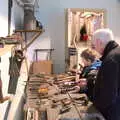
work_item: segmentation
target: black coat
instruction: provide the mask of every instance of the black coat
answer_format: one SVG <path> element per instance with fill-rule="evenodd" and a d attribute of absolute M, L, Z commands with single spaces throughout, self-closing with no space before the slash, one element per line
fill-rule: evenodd
<path fill-rule="evenodd" d="M 120 49 L 119 45 L 115 42 L 114 41 L 110 41 L 107 45 L 104 51 L 103 55 L 101 59 L 102 60 L 102 64 L 99 70 L 97 78 L 95 85 L 94 101 L 93 102 L 94 104 L 97 108 L 104 116 L 106 119 L 107 120 L 120 120 Z"/>

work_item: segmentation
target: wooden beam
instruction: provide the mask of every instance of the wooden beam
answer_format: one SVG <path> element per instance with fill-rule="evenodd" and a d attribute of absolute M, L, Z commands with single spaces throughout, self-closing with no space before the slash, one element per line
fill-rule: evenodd
<path fill-rule="evenodd" d="M 43 32 L 45 31 L 41 29 L 39 30 L 14 30 L 14 32 Z"/>
<path fill-rule="evenodd" d="M 39 33 L 36 33 L 30 41 L 22 50 L 23 51 L 27 49 L 35 40 L 37 38 L 38 38 L 41 33 L 42 32 L 37 32 Z"/>
<path fill-rule="evenodd" d="M 32 38 L 32 39 L 28 41 L 30 41 L 23 49 L 22 47 L 22 51 L 26 50 L 35 40 L 37 37 L 40 37 L 38 36 L 46 30 L 41 29 L 39 30 L 16 30 L 13 32 L 22 32 L 20 33 L 25 32 L 23 33 L 30 32 L 36 32 L 36 33 Z"/>

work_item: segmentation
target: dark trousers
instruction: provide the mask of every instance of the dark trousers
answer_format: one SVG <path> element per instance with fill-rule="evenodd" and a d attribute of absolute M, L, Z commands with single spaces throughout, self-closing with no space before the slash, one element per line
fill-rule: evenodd
<path fill-rule="evenodd" d="M 120 103 L 112 105 L 111 106 L 100 110 L 101 114 L 102 113 L 106 120 L 120 120 Z"/>

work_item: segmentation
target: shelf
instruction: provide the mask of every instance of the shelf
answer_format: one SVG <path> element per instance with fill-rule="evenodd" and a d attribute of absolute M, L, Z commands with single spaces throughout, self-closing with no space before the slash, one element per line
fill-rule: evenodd
<path fill-rule="evenodd" d="M 42 30 L 16 30 L 13 32 L 44 32 L 44 30 L 40 29 Z"/>
<path fill-rule="evenodd" d="M 24 33 L 26 37 L 26 33 L 29 32 L 30 33 L 34 32 L 36 34 L 32 36 L 34 37 L 31 38 L 31 41 L 30 39 L 28 44 L 27 42 L 27 45 L 23 48 L 22 46 L 22 49 L 23 51 L 27 49 L 39 36 L 39 35 L 45 31 L 44 29 L 38 29 L 40 30 L 36 29 L 37 30 L 14 30 L 15 33 L 18 32 Z M 22 40 L 22 42 L 21 45 L 23 42 Z"/>

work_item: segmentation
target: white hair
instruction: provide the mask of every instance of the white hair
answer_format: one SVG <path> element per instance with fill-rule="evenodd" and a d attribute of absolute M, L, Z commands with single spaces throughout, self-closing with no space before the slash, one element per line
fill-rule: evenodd
<path fill-rule="evenodd" d="M 93 41 L 95 41 L 97 39 L 101 41 L 105 46 L 109 41 L 114 40 L 114 36 L 112 31 L 111 30 L 107 28 L 102 28 L 104 29 L 99 29 L 94 32 L 93 37 Z"/>

